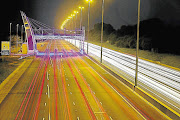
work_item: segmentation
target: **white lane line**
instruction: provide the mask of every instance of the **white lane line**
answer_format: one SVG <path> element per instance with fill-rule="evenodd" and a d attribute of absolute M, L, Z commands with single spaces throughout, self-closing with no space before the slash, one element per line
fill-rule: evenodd
<path fill-rule="evenodd" d="M 82 59 L 92 70 L 93 68 L 93 71 L 97 74 L 98 74 L 99 77 L 111 88 L 125 101 L 131 108 L 135 111 L 145 120 L 145 118 L 138 110 L 137 111 L 135 107 L 131 105 L 132 104 L 128 102 L 116 89 L 103 78 L 92 66 L 91 67 L 89 63 L 88 63 L 83 59 Z M 113 77 L 118 80 L 118 79 L 106 70 L 99 65 L 93 61 L 91 62 L 93 62 L 99 66 L 99 67 L 107 72 Z M 87 58 L 91 60 L 88 56 Z"/>
<path fill-rule="evenodd" d="M 49 75 L 47 71 L 47 78 L 49 81 Z"/>
<path fill-rule="evenodd" d="M 110 120 L 113 120 L 111 116 L 109 116 Z"/>
<path fill-rule="evenodd" d="M 49 90 L 50 92 L 49 85 L 47 85 L 48 89 L 48 98 L 50 98 L 50 95 L 49 92 L 50 94 Z"/>
<path fill-rule="evenodd" d="M 50 113 L 49 111 L 49 120 L 51 120 Z"/>

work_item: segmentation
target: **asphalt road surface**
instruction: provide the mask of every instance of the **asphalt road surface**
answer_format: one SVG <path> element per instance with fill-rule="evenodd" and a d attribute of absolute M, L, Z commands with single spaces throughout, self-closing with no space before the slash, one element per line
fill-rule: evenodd
<path fill-rule="evenodd" d="M 135 120 L 148 119 L 168 119 L 168 117 L 139 96 L 131 90 L 125 86 L 114 77 L 106 71 L 92 61 L 86 56 L 79 56 L 77 48 L 69 43 L 63 40 L 55 40 L 53 41 L 48 41 L 41 43 L 39 43 L 38 48 L 39 51 L 43 51 L 46 55 L 38 57 L 34 56 L 33 61 L 27 69 L 18 80 L 17 82 L 5 98 L 0 105 L 0 120 L 20 120 L 18 119 L 27 120 L 37 119 L 40 120 L 124 120 L 131 119 Z M 50 52 L 56 54 L 60 51 L 64 55 L 50 56 Z M 66 54 L 69 52 L 70 54 Z"/>

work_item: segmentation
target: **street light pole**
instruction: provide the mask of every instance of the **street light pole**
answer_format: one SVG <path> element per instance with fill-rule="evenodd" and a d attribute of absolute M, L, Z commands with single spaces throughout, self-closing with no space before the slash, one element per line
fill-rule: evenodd
<path fill-rule="evenodd" d="M 104 0 L 102 0 L 102 22 L 101 35 L 101 56 L 100 61 L 102 64 L 102 48 L 103 36 L 103 28 L 104 16 Z"/>
<path fill-rule="evenodd" d="M 16 48 L 18 54 L 18 28 L 19 24 L 17 24 L 17 35 L 16 38 L 17 36 Z"/>
<path fill-rule="evenodd" d="M 21 27 L 21 43 L 23 43 L 23 24 Z"/>
<path fill-rule="evenodd" d="M 81 12 L 80 21 L 80 30 L 82 30 L 82 9 L 84 9 L 84 7 L 79 7 L 80 10 L 81 8 Z"/>
<path fill-rule="evenodd" d="M 79 12 L 75 11 L 74 10 L 75 16 L 75 30 L 77 26 L 76 25 L 77 17 L 77 13 Z"/>
<path fill-rule="evenodd" d="M 140 0 L 138 2 L 138 17 L 137 30 L 137 40 L 136 53 L 136 65 L 135 78 L 135 86 L 134 87 L 138 86 L 137 85 L 138 75 L 138 64 L 139 50 L 139 35 L 140 21 Z"/>
<path fill-rule="evenodd" d="M 90 0 L 88 2 L 88 33 L 87 37 L 89 41 L 89 26 L 90 22 L 89 24 L 90 20 L 89 21 L 90 18 Z M 88 41 L 87 43 L 87 55 L 88 53 Z"/>
<path fill-rule="evenodd" d="M 11 53 L 11 27 L 12 23 L 10 23 L 10 55 Z"/>

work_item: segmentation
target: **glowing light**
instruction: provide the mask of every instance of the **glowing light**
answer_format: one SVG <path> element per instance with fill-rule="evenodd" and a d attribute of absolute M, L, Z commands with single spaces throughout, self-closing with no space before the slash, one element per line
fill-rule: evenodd
<path fill-rule="evenodd" d="M 70 19 L 66 19 L 62 24 L 60 28 L 63 29 L 64 29 L 64 27 Z M 68 18 L 69 18 L 69 17 L 68 16 Z"/>
<path fill-rule="evenodd" d="M 84 7 L 83 6 L 79 6 L 79 9 L 84 9 Z"/>
<path fill-rule="evenodd" d="M 75 14 L 80 13 L 78 11 L 74 11 Z"/>
<path fill-rule="evenodd" d="M 86 2 L 92 2 L 92 0 L 86 0 Z"/>

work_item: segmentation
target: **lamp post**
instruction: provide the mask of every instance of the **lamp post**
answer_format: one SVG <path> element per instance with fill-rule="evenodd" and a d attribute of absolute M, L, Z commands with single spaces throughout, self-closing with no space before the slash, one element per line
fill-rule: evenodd
<path fill-rule="evenodd" d="M 21 43 L 23 43 L 23 24 L 21 27 Z"/>
<path fill-rule="evenodd" d="M 74 11 L 75 17 L 75 30 L 77 26 L 76 27 L 77 15 L 79 12 L 78 11 Z"/>
<path fill-rule="evenodd" d="M 137 85 L 138 75 L 138 64 L 139 50 L 139 34 L 140 20 L 140 0 L 138 0 L 138 17 L 137 30 L 137 40 L 136 53 L 136 65 L 135 78 L 135 83 L 134 87 L 138 86 Z"/>
<path fill-rule="evenodd" d="M 72 18 L 70 15 L 68 18 L 69 20 L 69 24 L 68 22 L 69 26 L 69 30 L 71 27 L 71 22 L 70 22 Z"/>
<path fill-rule="evenodd" d="M 86 0 L 88 3 L 88 33 L 87 37 L 89 41 L 89 26 L 90 22 L 89 24 L 90 20 L 90 2 L 92 2 L 92 0 Z M 88 41 L 87 43 L 87 55 L 88 53 Z"/>
<path fill-rule="evenodd" d="M 11 53 L 11 29 L 12 23 L 10 23 L 10 55 Z"/>
<path fill-rule="evenodd" d="M 17 36 L 16 48 L 18 54 L 18 30 L 19 24 L 17 24 L 17 33 L 16 38 Z"/>
<path fill-rule="evenodd" d="M 102 48 L 103 36 L 103 28 L 104 16 L 104 0 L 102 0 L 102 22 L 101 35 L 101 56 L 100 61 L 102 64 Z"/>
<path fill-rule="evenodd" d="M 82 30 L 82 10 L 85 8 L 80 6 L 79 9 L 81 10 L 80 23 L 80 30 Z"/>
<path fill-rule="evenodd" d="M 76 14 L 71 14 L 72 20 L 72 31 L 74 28 L 74 23 L 73 18 L 75 15 Z"/>

